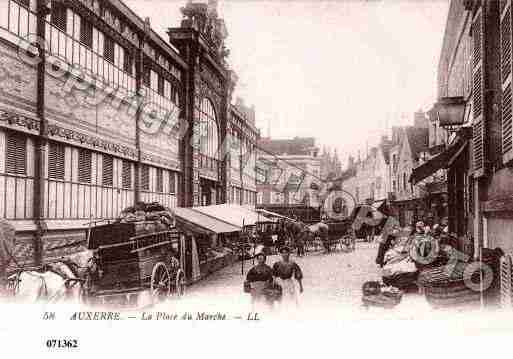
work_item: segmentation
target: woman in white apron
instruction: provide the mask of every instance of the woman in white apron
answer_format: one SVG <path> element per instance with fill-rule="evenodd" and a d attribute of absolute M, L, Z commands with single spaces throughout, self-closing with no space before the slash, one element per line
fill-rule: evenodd
<path fill-rule="evenodd" d="M 284 311 L 287 307 L 296 309 L 299 305 L 298 294 L 303 292 L 303 286 L 302 284 L 303 274 L 298 264 L 290 260 L 290 248 L 285 246 L 279 249 L 282 259 L 273 265 L 273 274 L 277 283 L 282 287 L 281 307 Z M 295 282 L 298 282 L 299 290 L 297 287 Z"/>

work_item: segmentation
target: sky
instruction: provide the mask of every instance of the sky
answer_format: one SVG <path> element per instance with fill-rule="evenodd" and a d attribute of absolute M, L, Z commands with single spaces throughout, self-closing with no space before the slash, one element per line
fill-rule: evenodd
<path fill-rule="evenodd" d="M 262 137 L 270 133 L 272 138 L 315 137 L 318 145 L 336 149 L 344 164 L 349 155 L 356 156 L 359 150 L 364 155 L 368 148 L 378 143 L 380 136 L 387 133 L 386 129 L 394 125 L 407 125 L 413 123 L 413 113 L 419 109 L 428 110 L 436 100 L 436 73 L 448 8 L 448 0 L 350 0 L 328 1 L 308 0 L 269 1 L 219 0 L 219 15 L 225 19 L 229 35 L 225 42 L 230 50 L 229 64 L 239 77 L 234 97 L 241 96 L 248 105 L 256 105 L 256 125 L 261 129 Z M 180 25 L 181 17 L 180 8 L 186 4 L 186 0 L 124 0 L 141 17 L 150 17 L 152 28 L 167 40 L 166 29 Z"/>

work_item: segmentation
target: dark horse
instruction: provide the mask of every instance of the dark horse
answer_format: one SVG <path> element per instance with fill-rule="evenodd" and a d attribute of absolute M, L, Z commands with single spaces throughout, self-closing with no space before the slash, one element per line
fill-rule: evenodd
<path fill-rule="evenodd" d="M 297 256 L 305 256 L 305 248 L 306 238 L 308 234 L 308 230 L 304 224 L 300 222 L 287 221 L 285 224 L 285 231 L 289 239 L 290 245 L 297 250 Z"/>

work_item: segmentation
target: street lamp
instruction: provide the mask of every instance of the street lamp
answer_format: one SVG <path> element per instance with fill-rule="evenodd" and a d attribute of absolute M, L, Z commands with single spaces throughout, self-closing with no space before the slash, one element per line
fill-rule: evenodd
<path fill-rule="evenodd" d="M 449 130 L 462 125 L 464 123 L 465 117 L 466 103 L 463 97 L 459 96 L 457 97 L 446 97 L 442 98 L 435 104 L 431 114 L 436 115 L 435 119 L 439 121 L 439 125 L 442 127 L 447 127 Z"/>

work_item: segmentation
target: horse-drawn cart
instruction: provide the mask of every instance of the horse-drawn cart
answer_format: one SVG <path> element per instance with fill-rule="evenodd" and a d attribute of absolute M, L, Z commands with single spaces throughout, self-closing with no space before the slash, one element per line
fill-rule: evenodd
<path fill-rule="evenodd" d="M 162 300 L 173 294 L 179 297 L 183 296 L 185 292 L 185 274 L 181 267 L 179 259 L 181 253 L 179 236 L 176 231 L 160 227 L 153 222 L 141 222 L 123 223 L 119 222 L 94 227 L 89 230 L 88 239 L 88 246 L 94 253 L 83 287 L 84 301 L 91 304 L 101 304 L 114 303 L 118 305 L 132 305 L 137 304 L 138 296 L 142 291 L 149 291 L 153 302 Z"/>
<path fill-rule="evenodd" d="M 308 228 L 310 235 L 307 242 L 307 248 L 310 250 L 317 250 L 321 247 L 323 247 L 327 253 L 337 249 L 349 251 L 354 250 L 355 246 L 355 238 L 351 226 L 351 222 L 346 219 L 341 221 L 337 221 L 321 222 L 308 226 Z"/>

